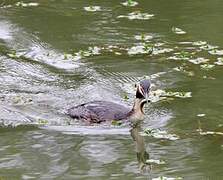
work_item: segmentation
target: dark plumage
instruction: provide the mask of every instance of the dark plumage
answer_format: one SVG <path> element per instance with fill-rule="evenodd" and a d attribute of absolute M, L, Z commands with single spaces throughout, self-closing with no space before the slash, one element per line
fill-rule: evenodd
<path fill-rule="evenodd" d="M 91 102 L 87 103 L 76 106 L 68 110 L 69 115 L 74 118 L 79 119 L 84 119 L 88 121 L 98 123 L 109 120 L 118 120 L 125 119 L 128 115 L 132 108 L 123 106 L 122 105 L 111 102 L 105 101 L 93 101 Z"/>
<path fill-rule="evenodd" d="M 75 106 L 69 109 L 68 113 L 72 118 L 85 120 L 91 123 L 98 123 L 106 121 L 118 120 L 137 119 L 142 119 L 144 114 L 143 110 L 143 106 L 147 101 L 148 94 L 150 89 L 150 81 L 148 80 L 142 80 L 137 87 L 136 93 L 136 97 L 134 103 L 133 108 L 127 107 L 116 103 L 105 101 L 94 101 Z"/>

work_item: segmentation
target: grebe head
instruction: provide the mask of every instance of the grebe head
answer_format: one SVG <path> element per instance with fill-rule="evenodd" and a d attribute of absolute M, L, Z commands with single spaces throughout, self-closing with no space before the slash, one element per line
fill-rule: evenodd
<path fill-rule="evenodd" d="M 142 80 L 141 80 L 139 84 L 137 86 L 136 94 L 136 98 L 143 100 L 147 100 L 145 101 L 148 102 L 148 97 L 150 90 L 151 83 L 150 80 L 146 79 Z"/>

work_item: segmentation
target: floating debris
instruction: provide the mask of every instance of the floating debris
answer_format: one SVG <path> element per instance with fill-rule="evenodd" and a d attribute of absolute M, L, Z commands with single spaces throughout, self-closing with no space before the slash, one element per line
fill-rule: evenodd
<path fill-rule="evenodd" d="M 155 91 L 151 91 L 150 94 L 149 99 L 151 102 L 155 102 L 169 98 L 190 98 L 192 97 L 192 93 L 190 92 L 170 92 L 172 91 L 167 92 L 164 90 L 158 89 Z"/>
<path fill-rule="evenodd" d="M 156 164 L 161 165 L 166 164 L 166 162 L 162 160 L 149 159 L 145 161 L 147 162 L 145 163 L 152 164 Z"/>
<path fill-rule="evenodd" d="M 155 55 L 166 53 L 171 52 L 174 50 L 170 48 L 162 48 L 164 49 L 158 48 L 153 48 L 152 54 Z"/>
<path fill-rule="evenodd" d="M 192 97 L 192 93 L 190 92 L 167 92 L 163 95 L 161 96 L 170 97 L 184 98 L 188 98 Z"/>
<path fill-rule="evenodd" d="M 87 6 L 89 7 L 84 7 L 84 10 L 91 12 L 101 11 L 101 7 L 99 6 Z"/>
<path fill-rule="evenodd" d="M 39 119 L 38 122 L 39 125 L 47 125 L 49 123 L 48 120 L 43 119 Z"/>
<path fill-rule="evenodd" d="M 127 94 L 125 94 L 123 98 L 126 102 L 129 98 Z"/>
<path fill-rule="evenodd" d="M 219 65 L 223 65 L 223 58 L 217 58 L 218 61 L 213 64 Z"/>
<path fill-rule="evenodd" d="M 116 18 L 127 18 L 131 20 L 136 20 L 134 19 L 141 20 L 148 20 L 153 18 L 154 16 L 154 14 L 142 13 L 138 11 L 130 13 L 127 15 L 121 15 Z"/>
<path fill-rule="evenodd" d="M 215 80 L 216 78 L 209 76 L 203 76 L 203 79 Z"/>
<path fill-rule="evenodd" d="M 208 51 L 209 54 L 214 55 L 223 55 L 223 50 L 220 50 L 214 49 L 210 51 Z"/>
<path fill-rule="evenodd" d="M 197 114 L 197 117 L 202 117 L 206 116 L 206 114 Z"/>
<path fill-rule="evenodd" d="M 122 122 L 118 120 L 112 120 L 111 125 L 116 126 L 121 126 L 122 124 Z"/>
<path fill-rule="evenodd" d="M 157 47 L 163 46 L 165 43 L 161 42 L 157 42 L 159 43 L 155 43 L 154 46 Z"/>
<path fill-rule="evenodd" d="M 93 47 L 89 47 L 89 49 L 88 49 L 92 55 L 98 55 L 102 53 L 100 53 L 101 49 L 100 47 L 95 46 Z"/>
<path fill-rule="evenodd" d="M 129 51 L 127 53 L 130 55 L 145 54 L 151 54 L 153 51 L 153 47 L 152 46 L 138 45 L 136 46 L 134 46 L 127 50 Z"/>
<path fill-rule="evenodd" d="M 202 64 L 204 65 L 200 65 L 201 69 L 205 70 L 209 70 L 213 68 L 214 67 L 216 66 L 212 64 Z"/>
<path fill-rule="evenodd" d="M 198 130 L 200 135 L 219 135 L 223 136 L 223 132 L 207 131 Z"/>
<path fill-rule="evenodd" d="M 179 42 L 179 44 L 184 45 L 194 44 L 192 43 L 194 42 L 186 41 L 182 41 L 184 42 Z"/>
<path fill-rule="evenodd" d="M 209 51 L 210 50 L 217 49 L 218 47 L 219 46 L 215 46 L 207 44 L 203 46 L 200 46 L 200 49 Z"/>
<path fill-rule="evenodd" d="M 192 45 L 197 46 L 203 46 L 207 44 L 207 42 L 205 41 L 196 41 L 192 43 Z"/>
<path fill-rule="evenodd" d="M 168 57 L 167 59 L 176 60 L 189 60 L 191 57 L 192 56 L 191 53 L 184 51 L 180 51 L 182 52 L 178 52 L 174 53 L 175 56 Z"/>
<path fill-rule="evenodd" d="M 32 7 L 37 6 L 40 4 L 38 3 L 34 2 L 26 3 L 22 2 L 24 1 L 19 1 L 21 2 L 18 2 L 14 5 L 18 6 L 23 7 L 31 7 L 34 6 Z"/>
<path fill-rule="evenodd" d="M 141 134 L 143 136 L 148 136 L 153 137 L 157 139 L 165 139 L 174 141 L 179 139 L 179 136 L 178 136 L 174 134 L 168 134 L 165 130 L 155 129 L 146 128 Z"/>
<path fill-rule="evenodd" d="M 162 75 L 166 74 L 168 72 L 160 72 L 150 75 L 150 77 L 145 77 L 146 80 L 148 78 L 155 79 L 161 76 Z"/>
<path fill-rule="evenodd" d="M 8 57 L 13 58 L 13 59 L 21 57 L 22 56 L 15 51 L 14 51 L 10 53 L 7 53 Z"/>
<path fill-rule="evenodd" d="M 172 32 L 174 32 L 176 34 L 183 35 L 181 34 L 186 34 L 186 32 L 181 29 L 176 27 L 172 27 Z"/>
<path fill-rule="evenodd" d="M 123 54 L 119 52 L 115 52 L 115 55 L 121 55 Z"/>
<path fill-rule="evenodd" d="M 183 66 L 178 66 L 180 67 L 176 67 L 172 69 L 179 72 L 182 72 L 188 75 L 189 76 L 194 76 L 194 72 L 193 71 L 189 71 L 185 70 Z"/>
<path fill-rule="evenodd" d="M 210 60 L 208 59 L 206 59 L 202 57 L 199 57 L 195 59 L 189 59 L 189 63 L 190 62 L 194 64 L 197 64 L 206 63 Z"/>
<path fill-rule="evenodd" d="M 11 5 L 5 5 L 1 7 L 0 8 L 5 9 L 6 8 L 10 8 L 14 6 Z"/>
<path fill-rule="evenodd" d="M 78 57 L 68 53 L 65 53 L 63 54 L 64 60 L 69 60 L 67 59 L 71 60 L 71 59 L 76 61 L 82 58 L 80 57 Z"/>
<path fill-rule="evenodd" d="M 180 177 L 169 177 L 161 176 L 157 178 L 153 178 L 152 180 L 180 180 L 184 178 Z"/>
<path fill-rule="evenodd" d="M 139 4 L 138 3 L 138 2 L 131 0 L 127 0 L 127 1 L 120 3 L 124 6 L 126 6 L 133 7 Z"/>
<path fill-rule="evenodd" d="M 145 34 L 140 34 L 142 35 L 136 35 L 134 36 L 136 40 L 145 41 L 150 40 L 154 37 L 153 36 Z"/>
<path fill-rule="evenodd" d="M 88 50 L 81 50 L 78 52 L 74 53 L 74 55 L 73 59 L 75 60 L 79 60 L 85 57 L 88 57 L 94 55 L 98 55 L 102 53 L 100 52 L 102 49 L 102 48 L 95 46 L 93 47 L 89 47 Z"/>

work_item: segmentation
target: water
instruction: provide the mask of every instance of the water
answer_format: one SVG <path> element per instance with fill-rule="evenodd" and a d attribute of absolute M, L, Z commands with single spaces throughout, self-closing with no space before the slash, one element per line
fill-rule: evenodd
<path fill-rule="evenodd" d="M 141 0 L 136 7 L 127 7 L 120 5 L 121 1 L 49 1 L 41 1 L 35 6 L 22 7 L 15 1 L 1 1 L 0 6 L 0 131 L 0 179 L 92 179 L 150 179 L 163 176 L 168 177 L 181 177 L 187 179 L 223 179 L 223 146 L 222 135 L 200 135 L 197 129 L 201 128 L 203 132 L 223 132 L 222 93 L 222 65 L 217 65 L 209 70 L 202 69 L 199 65 L 191 63 L 186 60 L 171 60 L 170 57 L 175 56 L 192 59 L 201 57 L 210 59 L 208 64 L 214 64 L 222 55 L 223 43 L 222 32 L 223 2 L 218 0 L 210 1 L 183 1 L 171 0 L 167 2 L 162 0 Z M 131 105 L 134 97 L 134 84 L 145 76 L 152 76 L 152 81 L 154 85 L 153 90 L 160 89 L 172 91 L 179 91 L 192 92 L 192 97 L 183 99 L 179 98 L 153 103 L 146 107 L 146 118 L 142 128 L 158 128 L 177 135 L 179 139 L 174 141 L 140 136 L 139 129 L 133 129 L 130 136 L 130 127 L 86 126 L 67 117 L 65 113 L 67 108 L 77 104 L 93 100 L 105 99 L 111 101 Z M 153 54 L 143 54 L 129 55 L 128 51 L 142 41 L 135 39 L 135 35 L 143 34 L 152 36 L 146 44 L 155 46 Z M 130 20 L 126 18 L 116 18 L 121 15 L 125 16 L 134 11 L 138 11 L 155 15 L 150 20 Z M 149 159 L 164 160 L 166 164 L 143 167 L 149 155 Z M 218 46 L 217 50 L 210 51 L 198 41 L 204 41 L 213 46 Z M 83 9 L 88 6 L 101 6 L 100 11 L 90 12 Z M 96 47 L 100 49 L 99 53 L 85 54 L 89 47 Z M 181 28 L 187 34 L 178 34 L 173 27 Z M 82 50 L 81 57 L 76 53 Z M 198 118 L 197 114 L 206 114 Z"/>

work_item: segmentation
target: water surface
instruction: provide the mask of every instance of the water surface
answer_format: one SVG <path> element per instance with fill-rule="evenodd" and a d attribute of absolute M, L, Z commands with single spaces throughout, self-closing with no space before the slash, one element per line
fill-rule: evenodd
<path fill-rule="evenodd" d="M 216 64 L 218 58 L 222 58 L 221 51 L 223 47 L 222 1 L 218 0 L 195 1 L 159 0 L 141 0 L 136 7 L 124 7 L 120 1 L 61 1 L 53 0 L 48 2 L 40 0 L 38 5 L 23 7 L 15 1 L 1 1 L 0 6 L 0 125 L 0 179 L 92 179 L 150 179 L 163 176 L 168 177 L 181 177 L 187 179 L 223 179 L 223 143 L 221 135 L 200 135 L 197 129 L 202 127 L 202 131 L 223 132 L 223 125 L 222 66 Z M 154 85 L 154 90 L 159 89 L 178 91 L 192 92 L 192 97 L 183 99 L 177 98 L 171 100 L 152 103 L 146 107 L 146 118 L 141 128 L 159 128 L 178 135 L 180 140 L 173 141 L 148 137 L 144 138 L 145 143 L 135 143 L 129 131 L 131 127 L 105 127 L 101 126 L 87 127 L 69 118 L 65 113 L 67 108 L 77 104 L 93 100 L 107 100 L 132 106 L 134 95 L 134 84 L 145 76 L 150 76 Z M 134 37 L 142 34 L 152 36 L 146 43 L 155 46 L 155 51 L 151 54 L 128 55 L 128 50 L 142 42 Z M 169 58 L 183 52 L 191 53 L 189 59 L 195 59 L 201 57 L 209 59 L 208 64 L 215 64 L 213 68 L 207 70 L 186 60 L 173 60 Z M 143 159 L 142 153 L 148 153 L 151 159 L 165 160 L 166 164 L 162 165 L 153 165 L 148 171 L 140 171 L 140 165 Z M 135 11 L 150 14 L 155 14 L 153 18 L 146 20 L 131 20 L 119 17 Z M 89 6 L 101 6 L 100 11 L 92 12 L 87 11 L 83 8 Z M 100 49 L 99 53 L 84 54 L 91 47 L 96 47 Z M 181 28 L 187 34 L 177 34 L 173 27 Z M 217 46 L 212 52 L 207 44 Z M 81 57 L 74 54 L 82 51 Z M 198 118 L 197 114 L 206 114 Z M 205 42 L 204 47 L 200 41 Z"/>

